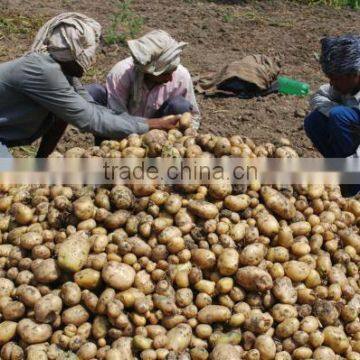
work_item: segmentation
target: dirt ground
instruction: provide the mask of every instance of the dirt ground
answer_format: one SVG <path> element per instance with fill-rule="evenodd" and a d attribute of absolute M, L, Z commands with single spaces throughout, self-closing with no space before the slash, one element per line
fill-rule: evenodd
<path fill-rule="evenodd" d="M 287 1 L 265 1 L 215 0 L 211 1 L 179 0 L 174 1 L 162 0 L 133 0 L 132 11 L 145 19 L 141 32 L 145 32 L 154 28 L 161 28 L 172 34 L 175 38 L 190 43 L 183 53 L 182 62 L 194 76 L 218 68 L 231 61 L 239 59 L 245 55 L 258 53 L 280 57 L 283 74 L 309 83 L 313 91 L 326 80 L 321 73 L 316 59 L 319 51 L 319 41 L 323 36 L 355 32 L 360 19 L 360 12 L 302 5 Z M 275 140 L 287 136 L 301 156 L 317 156 L 303 130 L 303 118 L 308 111 L 308 99 L 274 94 L 266 97 L 246 100 L 234 98 L 206 98 L 199 94 L 198 100 L 202 115 L 201 132 L 211 132 L 222 135 L 239 134 L 251 137 L 258 143 Z M 96 18 L 106 30 L 111 22 L 111 17 L 116 5 L 116 1 L 104 0 L 100 1 L 70 0 L 0 0 L 0 61 L 16 58 L 25 52 L 30 45 L 36 30 L 44 20 L 63 11 L 79 11 Z M 128 52 L 124 45 L 105 46 L 99 55 L 97 64 L 86 77 L 84 82 L 103 82 L 107 73 L 116 62 L 127 56 Z M 76 130 L 70 129 L 58 147 L 63 151 L 70 146 L 92 144 L 92 136 L 87 134 L 78 135 Z M 3 21 L 9 18 L 14 19 L 9 22 Z"/>

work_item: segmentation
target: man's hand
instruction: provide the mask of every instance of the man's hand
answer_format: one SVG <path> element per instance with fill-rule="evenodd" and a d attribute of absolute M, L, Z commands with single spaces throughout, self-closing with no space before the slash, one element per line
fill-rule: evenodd
<path fill-rule="evenodd" d="M 168 130 L 172 129 L 176 127 L 181 117 L 181 115 L 170 115 L 165 117 L 150 119 L 147 122 L 149 126 L 150 129 L 155 129 Z"/>

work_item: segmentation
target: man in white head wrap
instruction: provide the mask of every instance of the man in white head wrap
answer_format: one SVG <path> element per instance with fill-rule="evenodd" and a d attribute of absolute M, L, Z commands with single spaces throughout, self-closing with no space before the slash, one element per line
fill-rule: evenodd
<path fill-rule="evenodd" d="M 15 60 L 0 64 L 0 157 L 10 156 L 7 147 L 29 144 L 41 136 L 42 140 L 37 156 L 45 157 L 52 152 L 68 124 L 72 124 L 81 130 L 108 138 L 120 138 L 133 133 L 143 133 L 152 128 L 168 129 L 174 127 L 178 121 L 178 117 L 155 119 L 132 116 L 125 112 L 113 111 L 96 103 L 77 78 L 82 76 L 94 62 L 101 31 L 100 25 L 94 20 L 84 15 L 76 13 L 64 13 L 48 21 L 39 31 L 29 52 L 24 56 Z"/>
<path fill-rule="evenodd" d="M 96 55 L 96 51 L 99 41 L 101 33 L 101 25 L 93 19 L 79 13 L 63 13 L 49 20 L 38 32 L 31 48 L 31 52 L 41 52 L 48 53 L 56 60 L 61 63 L 75 62 L 82 68 L 83 72 L 87 71 L 95 61 Z"/>
<path fill-rule="evenodd" d="M 128 41 L 131 56 L 115 65 L 107 77 L 106 88 L 108 96 L 108 106 L 116 111 L 127 111 L 132 115 L 149 117 L 156 116 L 163 116 L 173 114 L 181 114 L 188 111 L 192 112 L 194 127 L 198 128 L 200 124 L 200 115 L 195 96 L 192 80 L 189 72 L 180 62 L 180 56 L 187 43 L 175 41 L 167 32 L 160 30 L 154 30 L 137 39 Z"/>

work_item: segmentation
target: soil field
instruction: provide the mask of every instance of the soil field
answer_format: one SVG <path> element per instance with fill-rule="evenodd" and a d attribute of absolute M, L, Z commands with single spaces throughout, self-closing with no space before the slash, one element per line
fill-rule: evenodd
<path fill-rule="evenodd" d="M 280 57 L 283 74 L 309 83 L 313 91 L 326 80 L 321 73 L 317 58 L 319 50 L 319 40 L 326 35 L 336 35 L 344 33 L 355 33 L 360 19 L 360 12 L 345 9 L 341 10 L 324 7 L 303 5 L 288 1 L 241 1 L 151 0 L 134 0 L 131 4 L 130 15 L 143 18 L 143 24 L 137 35 L 154 28 L 161 28 L 172 34 L 175 38 L 189 43 L 183 54 L 182 63 L 189 68 L 193 76 L 219 68 L 228 62 L 239 59 L 247 54 L 263 54 Z M 202 113 L 202 122 L 201 131 L 223 135 L 238 134 L 249 136 L 258 143 L 277 140 L 281 137 L 288 137 L 301 156 L 317 156 L 303 129 L 303 119 L 308 110 L 308 99 L 274 94 L 266 97 L 247 100 L 233 98 L 207 98 L 198 94 L 198 100 Z M 97 19 L 102 25 L 105 31 L 111 27 L 113 15 L 117 8 L 117 1 L 104 0 L 100 1 L 68 0 L 0 0 L 0 62 L 16 58 L 28 50 L 37 29 L 45 20 L 63 11 L 75 11 L 82 12 Z M 84 79 L 84 83 L 103 82 L 107 73 L 115 63 L 128 55 L 126 45 L 107 45 L 102 47 L 96 65 Z M 63 151 L 69 147 L 92 144 L 93 138 L 88 134 L 77 134 L 77 129 L 69 129 L 59 145 L 59 150 Z M 33 149 L 23 148 L 16 152 L 20 156 L 29 154 Z"/>

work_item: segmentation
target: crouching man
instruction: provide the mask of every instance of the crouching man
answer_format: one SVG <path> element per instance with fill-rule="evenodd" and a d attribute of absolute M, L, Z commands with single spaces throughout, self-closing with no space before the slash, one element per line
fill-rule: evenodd
<path fill-rule="evenodd" d="M 360 110 L 359 106 L 360 102 L 360 36 L 352 35 L 344 35 L 344 36 L 324 38 L 321 42 L 322 47 L 321 58 L 321 62 L 322 70 L 329 79 L 329 83 L 321 86 L 319 90 L 312 97 L 310 103 L 312 111 L 305 119 L 304 124 L 305 132 L 319 152 L 326 158 L 336 158 L 357 157 L 356 153 L 360 143 Z M 349 196 L 354 195 L 360 190 L 360 186 L 343 186 L 342 191 L 344 196 Z"/>

